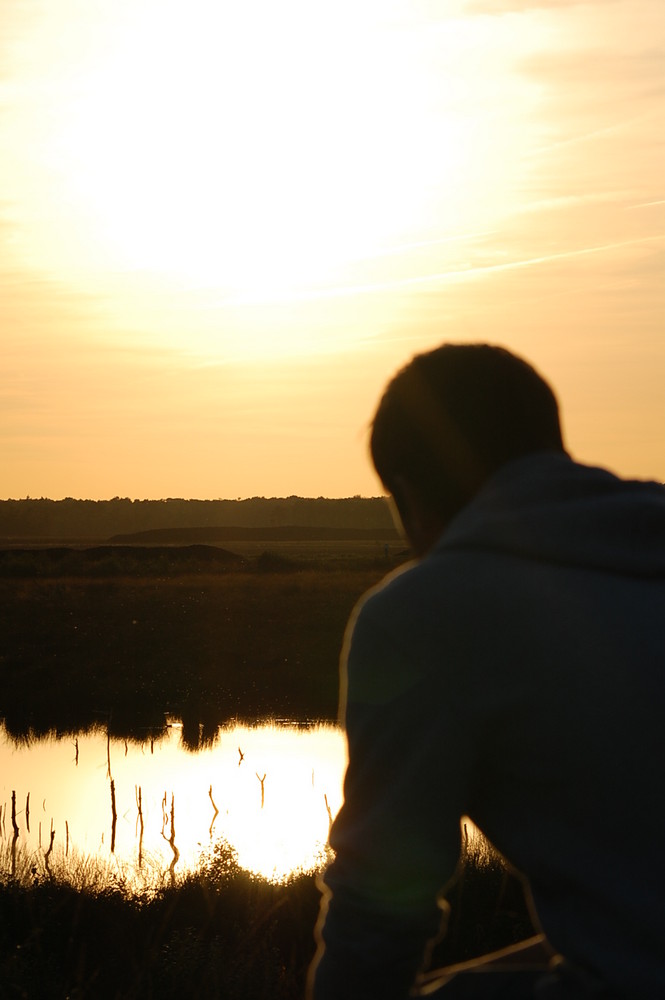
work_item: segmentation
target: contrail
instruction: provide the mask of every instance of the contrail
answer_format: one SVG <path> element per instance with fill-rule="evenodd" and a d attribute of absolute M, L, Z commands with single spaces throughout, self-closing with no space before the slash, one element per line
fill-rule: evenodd
<path fill-rule="evenodd" d="M 491 235 L 497 230 L 486 230 L 477 232 L 430 239 L 405 243 L 372 252 L 362 256 L 362 259 L 372 259 L 386 256 L 397 255 L 415 249 L 458 242 L 463 242 Z"/>
<path fill-rule="evenodd" d="M 665 204 L 665 199 L 659 199 L 661 200 L 656 200 L 642 203 L 638 203 L 627 207 L 631 208 L 644 208 L 657 206 Z"/>
<path fill-rule="evenodd" d="M 651 111 L 622 121 L 616 122 L 603 127 L 590 130 L 543 146 L 537 147 L 531 152 L 533 156 L 549 152 L 551 150 L 581 143 L 615 132 L 632 125 L 646 118 L 654 117 Z"/>
<path fill-rule="evenodd" d="M 261 300 L 261 304 L 284 302 L 301 302 L 330 298 L 340 298 L 373 293 L 394 289 L 405 288 L 416 285 L 472 278 L 482 275 L 531 267 L 557 260 L 586 256 L 664 239 L 664 234 L 617 242 L 506 262 L 499 264 L 482 265 L 462 270 L 451 270 L 420 275 L 383 282 L 378 282 L 290 293 L 283 296 L 276 296 Z M 255 300 L 235 298 L 218 304 L 223 305 L 236 305 L 256 304 Z"/>

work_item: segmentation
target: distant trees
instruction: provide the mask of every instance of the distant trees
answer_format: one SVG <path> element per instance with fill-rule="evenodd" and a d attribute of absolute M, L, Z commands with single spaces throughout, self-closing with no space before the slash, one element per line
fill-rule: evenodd
<path fill-rule="evenodd" d="M 257 497 L 241 500 L 204 500 L 171 498 L 160 500 L 135 500 L 117 497 L 110 500 L 78 500 L 70 497 L 56 501 L 44 498 L 34 499 L 0 500 L 0 540 L 105 540 L 116 534 L 126 534 L 162 528 L 241 526 L 293 526 L 343 528 L 386 529 L 392 527 L 391 513 L 384 497 L 364 498 L 357 496 L 341 499 L 318 498 L 314 499 L 291 496 L 286 498 L 269 498 Z"/>

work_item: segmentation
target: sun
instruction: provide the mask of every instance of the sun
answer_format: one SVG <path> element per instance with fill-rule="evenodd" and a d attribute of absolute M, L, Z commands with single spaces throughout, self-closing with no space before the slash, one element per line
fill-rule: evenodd
<path fill-rule="evenodd" d="M 419 66 L 409 45 L 379 3 L 320 6 L 294 0 L 279 5 L 265 0 L 236 4 L 205 0 L 186 5 L 137 0 L 135 5 L 122 5 L 99 52 L 87 54 L 78 92 L 59 112 L 53 140 L 65 202 L 76 216 L 78 234 L 95 247 L 92 257 L 112 266 L 170 274 L 190 283 L 253 300 L 320 283 L 413 230 L 414 222 L 424 216 L 433 181 L 430 168 L 436 163 L 436 184 L 446 183 L 462 166 L 469 149 L 460 124 L 449 115 L 442 149 L 441 126 L 431 127 L 427 66 Z"/>
<path fill-rule="evenodd" d="M 55 13 L 31 20 L 15 53 L 27 82 L 17 107 L 12 156 L 0 165 L 0 182 L 12 192 L 18 224 L 14 253 L 29 266 L 95 299 L 109 324 L 177 349 L 257 357 L 302 353 L 355 339 L 368 316 L 363 304 L 342 310 L 347 296 L 406 281 L 421 264 L 425 248 L 490 225 L 511 168 L 510 156 L 486 171 L 487 155 L 503 126 L 496 109 L 513 107 L 515 95 L 489 83 L 502 75 L 493 62 L 501 48 L 480 39 L 489 56 L 478 74 L 476 50 L 483 27 L 447 15 L 432 22 L 410 0 L 344 0 L 324 5 L 305 0 L 243 0 L 192 0 L 187 5 L 161 0 L 117 0 L 90 5 L 64 0 Z M 430 271 L 447 267 L 439 258 Z"/>

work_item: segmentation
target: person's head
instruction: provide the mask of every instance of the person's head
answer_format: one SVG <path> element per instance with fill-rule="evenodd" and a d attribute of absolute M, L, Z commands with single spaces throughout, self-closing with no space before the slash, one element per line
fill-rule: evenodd
<path fill-rule="evenodd" d="M 373 421 L 370 443 L 372 460 L 383 485 L 393 496 L 405 530 L 415 551 L 421 554 L 433 544 L 450 520 L 472 499 L 484 482 L 508 461 L 539 451 L 564 451 L 556 397 L 547 383 L 528 363 L 503 348 L 484 344 L 447 344 L 416 357 L 391 380 L 382 396 Z"/>

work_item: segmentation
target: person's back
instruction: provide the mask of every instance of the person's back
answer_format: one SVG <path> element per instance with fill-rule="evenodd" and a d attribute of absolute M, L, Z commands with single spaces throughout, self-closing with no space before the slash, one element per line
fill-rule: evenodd
<path fill-rule="evenodd" d="M 332 896 L 322 934 L 327 950 L 318 968 L 316 997 L 336 996 L 343 976 L 348 980 L 345 996 L 405 997 L 425 940 L 435 924 L 434 894 L 452 873 L 459 851 L 459 817 L 467 814 L 529 882 L 538 914 L 550 944 L 586 977 L 624 996 L 652 1000 L 665 995 L 665 796 L 665 491 L 654 484 L 626 483 L 604 471 L 577 465 L 561 451 L 549 450 L 502 463 L 451 520 L 427 555 L 367 596 L 354 617 L 347 641 L 348 692 L 345 715 L 350 755 L 343 806 L 330 837 L 336 856 L 325 877 Z"/>
<path fill-rule="evenodd" d="M 637 997 L 665 996 L 663 940 L 665 933 L 665 721 L 665 554 L 652 546 L 665 528 L 665 511 L 661 491 L 623 483 L 598 470 L 590 470 L 550 455 L 526 459 L 505 468 L 452 524 L 432 553 L 368 601 L 365 627 L 383 628 L 397 645 L 408 635 L 409 663 L 418 663 L 432 709 L 401 728 L 401 747 L 423 740 L 438 746 L 427 771 L 421 772 L 421 796 L 441 795 L 441 817 L 432 817 L 432 850 L 439 851 L 434 830 L 444 823 L 454 784 L 460 780 L 460 753 L 470 756 L 458 812 L 468 814 L 495 846 L 529 879 L 537 910 L 550 943 L 570 960 L 597 969 Z M 388 665 L 383 659 L 375 682 L 380 692 Z M 436 735 L 423 731 L 426 718 Z"/>

